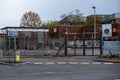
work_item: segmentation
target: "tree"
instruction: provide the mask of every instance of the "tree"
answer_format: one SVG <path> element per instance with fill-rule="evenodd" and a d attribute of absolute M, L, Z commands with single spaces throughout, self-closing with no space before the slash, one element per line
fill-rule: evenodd
<path fill-rule="evenodd" d="M 41 28 L 43 28 L 47 29 L 48 27 L 48 23 L 42 23 L 41 26 Z"/>
<path fill-rule="evenodd" d="M 57 26 L 58 24 L 59 26 L 59 22 L 57 21 L 51 21 L 47 23 L 47 24 L 49 31 L 49 37 L 53 37 L 53 30 L 52 32 L 53 27 Z"/>
<path fill-rule="evenodd" d="M 81 11 L 77 9 L 73 12 L 73 11 L 68 14 L 65 14 L 60 17 L 63 19 L 60 20 L 60 24 L 64 24 L 77 25 L 84 24 L 85 22 L 85 17 L 83 17 L 83 13 L 79 12 Z"/>
<path fill-rule="evenodd" d="M 86 24 L 89 25 L 93 25 L 94 23 L 94 15 L 90 15 L 92 16 L 88 16 L 87 19 Z M 100 24 L 101 23 L 101 19 L 102 19 L 100 15 L 96 15 L 96 24 Z"/>
<path fill-rule="evenodd" d="M 30 12 L 25 12 L 27 13 L 23 14 L 21 21 L 20 26 L 25 27 L 40 27 L 41 21 L 40 16 L 38 15 L 39 14 L 31 11 L 28 11 Z"/>

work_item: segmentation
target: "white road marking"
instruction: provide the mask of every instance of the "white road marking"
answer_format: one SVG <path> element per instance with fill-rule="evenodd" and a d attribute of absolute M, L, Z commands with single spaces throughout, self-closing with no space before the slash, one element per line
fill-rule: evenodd
<path fill-rule="evenodd" d="M 34 62 L 34 64 L 43 64 L 43 62 Z"/>
<path fill-rule="evenodd" d="M 120 80 L 120 79 L 113 79 L 116 80 Z"/>
<path fill-rule="evenodd" d="M 91 64 L 87 62 L 86 62 L 82 62 L 79 64 Z"/>
<path fill-rule="evenodd" d="M 91 62 L 93 63 L 87 62 L 79 62 L 81 63 L 77 62 L 33 62 L 33 64 L 68 64 L 66 63 L 75 65 L 80 64 L 112 64 L 114 63 L 104 62 L 105 63 L 97 62 Z M 29 62 L 23 64 L 27 64 L 28 63 L 29 65 Z"/>
<path fill-rule="evenodd" d="M 78 62 L 69 62 L 69 64 L 78 64 Z"/>
<path fill-rule="evenodd" d="M 56 73 L 54 72 L 44 72 L 47 74 Z"/>
<path fill-rule="evenodd" d="M 22 63 L 23 65 L 28 63 Z"/>
<path fill-rule="evenodd" d="M 66 62 L 57 62 L 57 64 L 66 64 Z"/>
<path fill-rule="evenodd" d="M 94 62 L 91 64 L 101 64 L 101 62 Z"/>
<path fill-rule="evenodd" d="M 55 64 L 55 62 L 47 62 L 44 64 Z"/>
<path fill-rule="evenodd" d="M 106 64 L 114 64 L 112 63 L 103 63 Z"/>

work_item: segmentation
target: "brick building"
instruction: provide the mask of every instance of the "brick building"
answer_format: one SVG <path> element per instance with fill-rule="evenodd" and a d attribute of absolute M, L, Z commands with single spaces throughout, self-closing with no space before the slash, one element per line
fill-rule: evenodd
<path fill-rule="evenodd" d="M 4 27 L 6 28 L 2 28 L 0 31 L 1 35 L 0 38 L 0 43 L 2 43 L 0 48 L 8 49 L 11 48 L 9 49 L 14 49 L 14 47 L 15 45 L 13 44 L 16 44 L 16 48 L 19 49 L 38 49 L 45 48 L 47 46 L 48 40 L 48 29 L 37 28 L 21 27 Z"/>
<path fill-rule="evenodd" d="M 86 32 L 90 32 L 90 34 L 92 34 L 94 30 L 94 26 L 92 25 L 88 26 L 78 25 L 60 25 L 62 26 L 57 26 L 53 28 L 53 37 L 57 39 L 64 38 L 65 32 L 67 28 L 67 32 L 70 33 L 74 33 L 72 34 L 68 34 L 68 39 L 74 40 L 72 39 L 74 39 L 74 35 L 77 35 L 77 39 L 82 39 L 83 28 L 84 30 L 85 28 L 85 32 L 88 33 Z M 96 30 L 98 33 L 100 30 L 101 25 L 97 25 Z M 91 39 L 91 36 L 89 36 L 86 34 L 86 38 L 87 39 Z"/>
<path fill-rule="evenodd" d="M 82 31 L 83 26 L 69 25 L 63 25 L 61 26 L 57 26 L 53 28 L 53 37 L 57 39 L 58 38 L 59 39 L 60 38 L 64 38 L 65 32 L 67 28 L 67 32 L 70 33 L 81 33 Z M 68 34 L 68 39 L 70 37 Z M 72 37 L 71 38 L 72 40 Z"/>
<path fill-rule="evenodd" d="M 94 25 L 88 25 L 90 26 L 83 25 L 85 26 L 81 25 L 60 25 L 62 26 L 57 26 L 53 28 L 53 37 L 56 45 L 57 44 L 58 44 L 61 39 L 62 43 L 64 42 L 65 37 L 65 33 L 66 29 L 68 33 L 67 35 L 67 38 L 68 42 L 72 42 L 70 41 L 74 42 L 74 40 L 75 40 L 82 43 L 83 39 L 83 31 L 85 31 L 85 41 L 88 41 L 86 42 L 91 44 L 88 46 L 92 46 L 91 45 L 92 42 L 91 42 L 94 38 Z M 111 24 L 112 30 L 112 36 L 110 36 L 108 40 L 112 40 L 112 41 L 116 40 L 120 40 L 120 24 Z M 100 33 L 102 29 L 102 24 L 98 25 L 96 25 L 96 42 L 97 40 L 99 45 L 100 37 L 101 39 Z"/>
<path fill-rule="evenodd" d="M 102 16 L 102 22 L 101 20 L 102 24 L 115 24 L 117 24 L 115 23 L 120 24 L 120 11 L 119 13 L 115 13 L 110 15 L 106 15 Z"/>
<path fill-rule="evenodd" d="M 83 34 L 83 30 L 84 28 L 86 33 L 88 32 L 93 33 L 94 31 L 94 25 L 87 25 L 89 26 L 83 25 L 73 25 L 69 24 L 67 25 L 63 25 L 57 26 L 53 28 L 53 37 L 57 39 L 64 38 L 64 36 L 66 28 L 68 29 L 68 33 L 78 33 L 79 34 L 77 37 L 78 39 L 82 39 L 82 35 L 80 35 L 82 32 Z M 118 36 L 118 40 L 120 40 L 120 11 L 119 13 L 115 13 L 110 15 L 98 15 L 101 16 L 100 22 L 102 23 L 96 26 L 97 35 L 96 33 L 96 38 L 99 39 L 99 33 L 102 26 L 102 24 L 112 24 L 113 29 L 114 28 L 117 28 L 117 32 L 112 34 L 114 35 L 112 36 Z M 91 37 L 94 37 L 92 35 L 86 34 L 86 40 L 87 39 L 91 39 Z M 74 35 L 68 35 L 69 40 L 70 39 L 74 39 Z M 89 15 L 88 17 L 90 17 Z M 65 23 L 67 23 L 66 21 Z"/>

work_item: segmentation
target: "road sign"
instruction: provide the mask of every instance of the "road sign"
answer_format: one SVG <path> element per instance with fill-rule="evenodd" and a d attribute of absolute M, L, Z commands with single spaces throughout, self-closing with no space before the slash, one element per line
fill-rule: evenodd
<path fill-rule="evenodd" d="M 10 36 L 14 36 L 13 32 L 9 31 L 8 31 L 7 35 Z"/>
<path fill-rule="evenodd" d="M 112 25 L 110 24 L 103 24 L 102 27 L 102 32 L 103 36 L 102 34 L 103 37 L 108 37 L 112 36 Z"/>
<path fill-rule="evenodd" d="M 8 31 L 7 34 L 9 36 L 18 36 L 18 32 L 16 31 Z"/>
<path fill-rule="evenodd" d="M 105 41 L 108 41 L 108 37 L 103 37 L 104 42 Z"/>

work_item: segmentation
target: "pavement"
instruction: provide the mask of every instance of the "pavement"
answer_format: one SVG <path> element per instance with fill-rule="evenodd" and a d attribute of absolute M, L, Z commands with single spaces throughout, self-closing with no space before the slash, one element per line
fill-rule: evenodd
<path fill-rule="evenodd" d="M 0 64 L 5 64 L 3 65 L 7 64 L 5 65 L 13 64 L 17 64 L 15 63 L 20 64 L 28 64 L 35 63 L 38 64 L 36 63 L 40 64 L 44 64 L 42 63 L 49 64 L 53 64 L 57 63 L 60 64 L 58 63 L 63 62 L 63 65 L 65 63 L 78 64 L 80 62 L 84 62 L 82 63 L 86 62 L 84 63 L 95 62 L 100 62 L 115 63 L 120 63 L 120 58 L 102 58 L 104 57 L 100 58 L 99 56 L 74 56 L 60 57 L 46 56 L 43 56 L 39 57 L 35 57 L 25 58 L 21 58 L 20 62 L 18 62 L 14 61 L 14 58 L 10 58 L 6 57 L 6 58 L 3 57 L 1 61 L 0 59 Z"/>
<path fill-rule="evenodd" d="M 5 65 L 0 65 L 0 80 L 120 80 L 120 65 L 119 63 L 101 62 L 93 61 L 95 60 L 99 58 L 100 57 L 94 56 L 80 56 L 62 57 L 54 57 L 50 56 L 48 57 L 30 58 L 21 58 L 21 63 L 17 64 L 16 63 L 12 63 Z M 4 58 L 4 60 L 8 60 L 10 58 Z M 12 57 L 10 60 L 14 60 Z"/>

